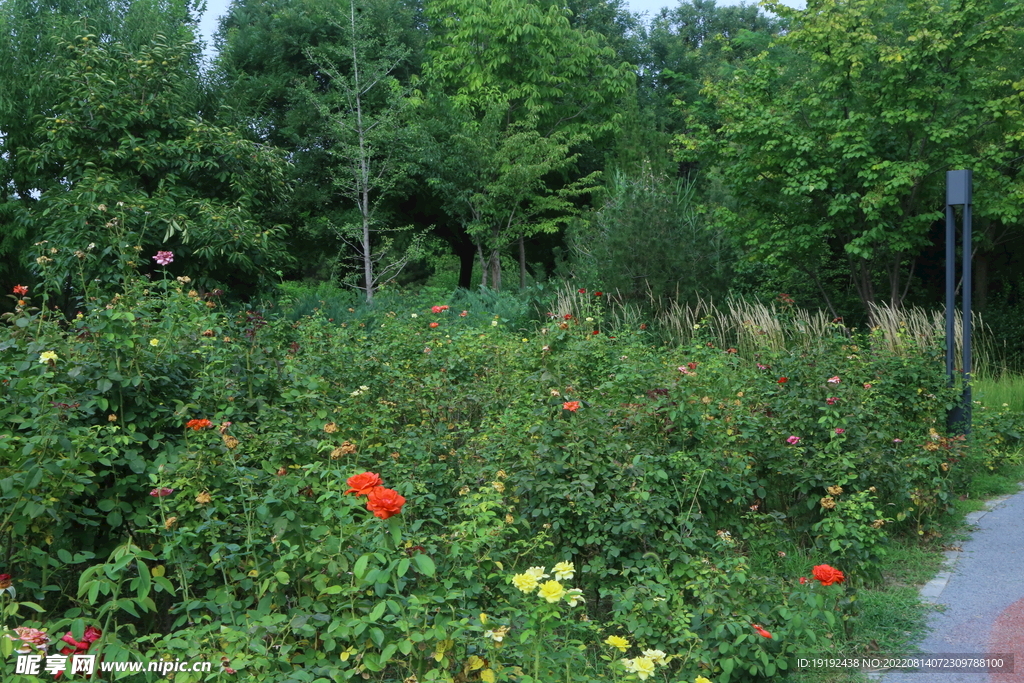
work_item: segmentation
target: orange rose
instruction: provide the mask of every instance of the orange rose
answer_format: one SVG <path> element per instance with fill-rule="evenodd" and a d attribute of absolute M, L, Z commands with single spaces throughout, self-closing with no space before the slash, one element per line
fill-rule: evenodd
<path fill-rule="evenodd" d="M 354 493 L 358 496 L 364 495 L 368 495 L 373 488 L 381 486 L 382 480 L 378 474 L 371 472 L 366 472 L 347 478 L 347 482 L 350 487 L 344 494 Z"/>
<path fill-rule="evenodd" d="M 367 496 L 367 509 L 371 511 L 376 516 L 382 519 L 386 519 L 401 512 L 402 507 L 405 503 L 406 499 L 395 491 L 381 486 L 377 486 L 370 490 Z"/>
<path fill-rule="evenodd" d="M 828 586 L 834 583 L 843 583 L 845 579 L 844 573 L 826 564 L 813 567 L 812 571 L 814 578 L 818 580 L 823 586 Z"/>

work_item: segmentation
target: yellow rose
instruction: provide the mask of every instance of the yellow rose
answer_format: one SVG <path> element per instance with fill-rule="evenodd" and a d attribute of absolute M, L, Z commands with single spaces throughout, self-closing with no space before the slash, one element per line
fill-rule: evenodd
<path fill-rule="evenodd" d="M 655 672 L 655 664 L 650 658 L 644 657 L 638 657 L 633 660 L 633 672 L 636 673 L 640 680 L 645 680 Z"/>
<path fill-rule="evenodd" d="M 630 644 L 627 639 L 613 635 L 605 639 L 604 643 L 610 646 L 618 649 L 622 652 L 626 652 Z"/>
<path fill-rule="evenodd" d="M 537 596 L 543 598 L 550 603 L 557 603 L 566 593 L 565 589 L 556 581 L 552 580 L 544 583 L 540 588 Z"/>
<path fill-rule="evenodd" d="M 514 586 L 523 592 L 526 593 L 532 592 L 538 585 L 538 580 L 532 575 L 528 573 L 514 575 L 512 581 Z"/>
<path fill-rule="evenodd" d="M 542 579 L 549 578 L 549 575 L 545 572 L 543 567 L 539 566 L 535 566 L 528 569 L 525 574 L 532 576 L 538 583 Z"/>
<path fill-rule="evenodd" d="M 153 347 L 154 347 L 158 346 L 160 342 L 159 339 L 154 338 L 149 341 L 149 345 Z"/>
<path fill-rule="evenodd" d="M 55 362 L 59 360 L 58 356 L 55 352 L 51 351 L 46 351 L 41 353 L 39 359 L 39 363 Z"/>
<path fill-rule="evenodd" d="M 694 683 L 711 683 L 713 682 L 703 676 L 699 676 L 695 679 Z"/>
<path fill-rule="evenodd" d="M 573 563 L 564 561 L 555 564 L 552 570 L 556 579 L 562 581 L 571 580 L 573 577 L 575 572 Z"/>
<path fill-rule="evenodd" d="M 667 665 L 666 653 L 657 649 L 648 649 L 643 651 L 643 656 L 651 660 L 656 664 L 663 666 Z"/>

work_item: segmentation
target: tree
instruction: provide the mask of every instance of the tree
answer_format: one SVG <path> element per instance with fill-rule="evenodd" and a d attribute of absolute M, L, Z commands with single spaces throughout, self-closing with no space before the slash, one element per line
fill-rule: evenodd
<path fill-rule="evenodd" d="M 288 224 L 288 249 L 296 258 L 298 275 L 323 277 L 337 265 L 339 252 L 351 251 L 336 235 L 336 227 L 356 220 L 356 204 L 339 189 L 335 181 L 347 174 L 344 156 L 337 156 L 335 147 L 349 139 L 333 117 L 343 109 L 343 92 L 353 76 L 350 3 L 327 0 L 234 0 L 216 35 L 220 51 L 217 62 L 217 79 L 223 85 L 224 101 L 231 104 L 231 118 L 224 120 L 244 130 L 252 140 L 288 150 L 294 191 L 289 200 L 267 208 L 260 214 L 264 221 Z M 355 4 L 357 31 L 363 61 L 394 64 L 385 81 L 367 96 L 372 108 L 386 105 L 387 85 L 396 82 L 405 87 L 419 70 L 426 34 L 417 4 L 403 0 L 369 0 Z M 390 213 L 403 198 L 404 189 L 380 200 L 378 213 Z M 402 60 L 387 61 L 390 55 L 402 54 Z M 335 113 L 324 117 L 322 105 Z M 333 70 L 333 77 L 323 66 Z"/>
<path fill-rule="evenodd" d="M 570 149 L 595 135 L 615 130 L 621 117 L 618 105 L 631 94 L 634 77 L 631 65 L 616 62 L 615 53 L 598 33 L 572 28 L 567 11 L 556 3 L 521 0 L 440 0 L 428 6 L 428 17 L 437 28 L 428 46 L 429 60 L 423 69 L 434 99 L 448 97 L 454 110 L 469 120 L 451 134 L 456 138 L 474 134 L 474 125 L 495 132 L 491 139 L 505 152 L 485 157 L 478 164 L 493 169 L 468 180 L 473 183 L 469 194 L 490 208 L 466 224 L 489 265 L 491 287 L 500 287 L 500 251 L 511 241 L 519 242 L 521 282 L 525 268 L 524 238 L 533 231 L 550 229 L 559 222 L 552 213 L 568 207 L 567 197 L 581 194 L 582 185 L 570 185 L 559 196 L 540 192 L 538 181 L 526 179 L 544 167 L 544 174 L 569 170 Z M 543 150 L 530 162 L 513 155 L 512 144 L 531 144 Z M 532 229 L 516 218 L 526 205 L 538 208 L 529 215 L 548 219 Z M 520 176 L 500 169 L 502 153 L 506 163 L 526 163 L 531 169 Z M 533 197 L 513 197 L 525 188 L 532 188 Z M 496 211 L 500 204 L 507 212 L 499 216 Z M 459 204 L 450 194 L 447 205 Z M 454 139 L 454 146 L 469 149 Z M 503 201 L 489 201 L 501 195 Z"/>
<path fill-rule="evenodd" d="M 812 0 L 804 13 L 773 5 L 769 8 L 792 21 L 792 29 L 729 81 L 708 83 L 706 91 L 720 109 L 723 125 L 716 132 L 707 126 L 677 139 L 683 156 L 713 150 L 723 176 L 742 206 L 725 221 L 759 260 L 802 271 L 808 279 L 820 281 L 816 265 L 845 257 L 860 299 L 868 311 L 877 298 L 876 283 L 884 280 L 888 302 L 898 307 L 908 292 L 917 253 L 926 245 L 930 225 L 942 218 L 944 171 L 956 168 L 975 169 L 977 216 L 1007 226 L 1019 226 L 1024 213 L 1021 167 L 1022 117 L 1021 49 L 1023 5 L 995 0 L 969 0 L 953 5 L 934 0 L 906 0 L 896 4 L 883 0 Z"/>
<path fill-rule="evenodd" d="M 649 170 L 632 176 L 618 170 L 608 178 L 601 206 L 573 224 L 567 236 L 577 274 L 590 282 L 600 281 L 605 288 L 634 300 L 650 298 L 657 302 L 670 299 L 691 300 L 699 296 L 724 295 L 728 290 L 732 251 L 724 235 L 707 224 L 696 206 L 696 182 L 669 178 Z"/>
<path fill-rule="evenodd" d="M 392 194 L 409 172 L 408 152 L 416 135 L 412 123 L 405 114 L 409 101 L 409 93 L 392 74 L 408 56 L 408 51 L 387 34 L 370 37 L 365 24 L 358 20 L 354 2 L 349 5 L 349 44 L 345 55 L 350 59 L 348 71 L 342 72 L 331 55 L 337 51 L 324 48 L 310 52 L 311 58 L 331 80 L 331 88 L 322 94 L 306 92 L 323 116 L 328 120 L 334 143 L 329 155 L 336 161 L 334 185 L 358 210 L 360 223 L 354 229 L 342 229 L 342 238 L 356 250 L 362 271 L 362 289 L 368 303 L 372 303 L 374 293 L 381 283 L 393 279 L 417 250 L 418 242 L 414 241 L 412 250 L 381 266 L 388 250 L 375 243 L 375 235 L 381 231 L 378 210 L 381 202 Z M 348 242 L 353 235 L 357 242 Z"/>
<path fill-rule="evenodd" d="M 579 156 L 570 151 L 579 140 L 559 131 L 547 136 L 540 135 L 532 121 L 514 122 L 506 125 L 507 111 L 497 107 L 481 120 L 452 113 L 457 132 L 448 134 L 447 139 L 436 149 L 431 165 L 435 174 L 427 181 L 445 197 L 446 212 L 458 219 L 477 246 L 482 283 L 500 291 L 502 283 L 499 248 L 486 249 L 484 245 L 502 245 L 518 241 L 520 263 L 519 281 L 521 289 L 526 283 L 524 240 L 534 234 L 557 232 L 578 209 L 572 201 L 592 191 L 598 176 L 596 172 L 553 189 L 548 187 L 547 179 L 570 168 Z"/>
<path fill-rule="evenodd" d="M 0 277 L 23 277 L 23 259 L 31 244 L 39 240 L 32 224 L 17 219 L 19 212 L 34 206 L 40 191 L 61 181 L 54 168 L 23 163 L 22 156 L 39 145 L 37 135 L 40 117 L 51 116 L 54 104 L 59 98 L 58 82 L 48 76 L 66 61 L 59 45 L 77 35 L 90 32 L 111 41 L 119 41 L 133 49 L 148 43 L 155 34 L 177 37 L 183 45 L 193 40 L 197 22 L 197 4 L 191 0 L 140 0 L 118 3 L 102 0 L 6 0 L 0 4 L 0 172 Z M 197 78 L 178 83 L 195 95 L 202 90 L 198 76 L 199 46 L 193 44 L 185 57 Z M 83 29 L 80 17 L 88 17 L 88 28 Z"/>
<path fill-rule="evenodd" d="M 38 118 L 34 146 L 20 152 L 16 163 L 48 181 L 37 184 L 38 200 L 17 206 L 16 220 L 47 241 L 36 262 L 52 289 L 63 291 L 71 285 L 79 297 L 95 286 L 118 282 L 124 273 L 111 266 L 111 259 L 120 256 L 121 266 L 141 268 L 158 248 L 189 255 L 176 266 L 207 287 L 223 281 L 251 282 L 279 266 L 284 255 L 280 248 L 279 228 L 261 226 L 252 219 L 252 208 L 277 199 L 285 191 L 283 158 L 277 150 L 248 142 L 231 130 L 211 125 L 197 115 L 190 85 L 192 44 L 156 35 L 149 44 L 133 50 L 121 42 L 102 42 L 94 34 L 84 34 L 60 45 L 60 60 L 47 76 L 54 91 L 47 116 Z"/>
<path fill-rule="evenodd" d="M 641 79 L 642 102 L 656 110 L 659 124 L 678 130 L 683 126 L 685 113 L 701 112 L 703 116 L 713 115 L 713 109 L 700 92 L 707 80 L 717 80 L 731 75 L 735 68 L 767 48 L 771 40 L 783 30 L 785 22 L 760 11 L 757 5 L 718 6 L 714 0 L 691 0 L 678 3 L 674 8 L 665 8 L 652 19 L 646 42 L 648 52 Z"/>

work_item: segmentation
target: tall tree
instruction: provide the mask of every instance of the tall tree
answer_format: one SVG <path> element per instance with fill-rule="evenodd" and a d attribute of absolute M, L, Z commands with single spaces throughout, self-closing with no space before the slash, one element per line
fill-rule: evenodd
<path fill-rule="evenodd" d="M 224 101 L 232 106 L 232 123 L 245 129 L 252 140 L 288 150 L 295 190 L 289 201 L 270 207 L 261 216 L 265 221 L 288 224 L 289 251 L 298 259 L 296 275 L 324 277 L 348 247 L 337 238 L 333 227 L 355 221 L 356 205 L 339 191 L 335 182 L 342 174 L 343 159 L 333 153 L 340 140 L 335 120 L 322 115 L 318 105 L 334 97 L 334 107 L 353 73 L 351 53 L 350 3 L 327 0 L 234 0 L 221 22 L 216 41 L 220 47 L 216 71 L 224 89 Z M 426 34 L 418 4 L 412 0 L 367 0 L 355 4 L 359 40 L 374 42 L 386 51 L 400 49 L 406 54 L 390 73 L 387 82 L 406 86 L 419 70 Z M 402 199 L 397 195 L 381 202 L 381 211 L 388 211 Z M 370 49 L 363 57 L 371 61 L 382 60 L 386 55 Z M 369 98 L 375 105 L 387 92 L 379 87 Z M 325 59 L 331 63 L 334 77 L 323 68 Z"/>
<path fill-rule="evenodd" d="M 548 153 L 560 148 L 565 150 L 564 160 L 571 154 L 565 144 L 578 145 L 588 137 L 617 128 L 621 117 L 619 103 L 631 94 L 635 76 L 631 65 L 616 61 L 616 55 L 600 34 L 572 27 L 567 10 L 552 2 L 531 2 L 527 0 L 439 0 L 428 5 L 428 17 L 436 28 L 428 49 L 430 57 L 424 72 L 434 97 L 448 96 L 454 109 L 470 118 L 469 129 L 462 128 L 453 134 L 464 135 L 473 127 L 501 111 L 500 137 L 509 140 L 528 135 L 537 146 L 548 140 Z M 485 262 L 491 264 L 490 286 L 500 287 L 500 253 L 510 240 L 520 242 L 520 271 L 525 267 L 525 251 L 521 246 L 527 230 L 525 222 L 511 235 L 506 228 L 513 225 L 513 215 L 489 216 L 490 224 L 485 229 L 474 221 L 472 230 L 480 250 L 486 252 Z M 495 179 L 499 174 L 478 175 L 471 193 L 476 196 L 488 196 L 488 178 Z M 565 169 L 567 165 L 549 158 L 549 170 Z"/>
<path fill-rule="evenodd" d="M 433 173 L 428 181 L 445 199 L 445 210 L 458 220 L 476 244 L 481 273 L 481 283 L 498 290 L 503 286 L 499 249 L 486 250 L 484 245 L 519 243 L 519 287 L 526 287 L 525 240 L 533 235 L 557 232 L 578 210 L 573 201 L 595 189 L 596 172 L 551 189 L 546 182 L 552 175 L 568 171 L 579 155 L 570 151 L 579 140 L 559 131 L 543 137 L 533 121 L 507 122 L 507 111 L 496 107 L 481 120 L 457 113 L 449 121 L 446 137 L 436 149 L 430 163 Z"/>
<path fill-rule="evenodd" d="M 334 185 L 358 210 L 359 224 L 342 228 L 342 238 L 354 247 L 362 270 L 361 289 L 370 304 L 379 285 L 396 277 L 410 257 L 410 253 L 392 254 L 380 244 L 378 235 L 382 230 L 379 210 L 381 202 L 394 192 L 408 175 L 409 151 L 416 136 L 414 124 L 406 114 L 410 95 L 393 74 L 408 57 L 409 51 L 398 43 L 394 36 L 372 34 L 364 21 L 358 20 L 355 2 L 349 4 L 348 31 L 348 46 L 342 49 L 350 68 L 344 73 L 337 64 L 338 49 L 322 48 L 310 51 L 311 58 L 331 80 L 331 87 L 321 94 L 307 92 L 323 116 L 327 119 L 335 142 L 330 152 L 336 171 Z M 418 243 L 413 241 L 413 254 Z"/>
<path fill-rule="evenodd" d="M 207 286 L 230 280 L 250 282 L 281 264 L 279 229 L 258 224 L 252 217 L 252 208 L 277 199 L 284 190 L 284 160 L 276 150 L 248 142 L 231 130 L 211 125 L 197 115 L 190 88 L 192 43 L 156 34 L 149 44 L 133 49 L 120 42 L 105 42 L 87 32 L 59 45 L 60 60 L 47 76 L 54 93 L 46 116 L 37 118 L 34 144 L 18 153 L 18 167 L 39 170 L 38 199 L 16 206 L 16 219 L 47 242 L 37 261 L 42 275 L 57 292 L 71 286 L 79 297 L 95 286 L 119 281 L 123 273 L 110 265 L 118 255 L 122 266 L 144 268 L 154 250 L 170 250 L 179 253 L 178 268 Z"/>
<path fill-rule="evenodd" d="M 683 155 L 713 149 L 724 178 L 741 204 L 726 221 L 757 258 L 819 278 L 816 266 L 843 257 L 866 310 L 879 298 L 876 286 L 882 283 L 885 299 L 897 307 L 905 298 L 918 252 L 926 245 L 929 227 L 942 216 L 944 171 L 956 168 L 973 168 L 976 176 L 976 216 L 1008 226 L 1020 226 L 1024 214 L 1021 157 L 1024 130 L 1021 109 L 1024 83 L 1017 78 L 1024 66 L 1021 49 L 1023 4 L 998 0 L 966 0 L 954 4 L 936 0 L 811 0 L 803 13 L 772 4 L 769 8 L 792 21 L 792 29 L 729 81 L 708 83 L 707 90 L 718 106 L 724 123 L 717 132 L 705 127 L 677 139 Z"/>

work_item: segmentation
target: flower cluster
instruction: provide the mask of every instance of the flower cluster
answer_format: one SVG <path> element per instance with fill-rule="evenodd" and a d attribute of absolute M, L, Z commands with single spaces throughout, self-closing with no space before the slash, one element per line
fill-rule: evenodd
<path fill-rule="evenodd" d="M 573 563 L 563 561 L 556 564 L 552 569 L 556 580 L 551 580 L 541 583 L 542 579 L 549 578 L 549 574 L 545 573 L 544 567 L 538 566 L 532 567 L 520 574 L 516 574 L 512 578 L 513 585 L 524 593 L 530 593 L 537 589 L 537 596 L 543 598 L 549 603 L 557 603 L 564 598 L 570 607 L 574 607 L 578 604 L 586 601 L 582 596 L 582 590 L 574 588 L 566 590 L 559 581 L 570 581 L 575 573 Z"/>
<path fill-rule="evenodd" d="M 668 658 L 663 651 L 655 649 L 648 649 L 643 651 L 642 656 L 631 658 L 622 658 L 620 661 L 628 673 L 635 674 L 641 680 L 645 680 L 654 674 L 656 666 L 667 666 Z M 629 645 L 629 641 L 618 636 L 610 636 L 603 642 L 625 653 Z"/>
<path fill-rule="evenodd" d="M 186 423 L 186 428 L 191 429 L 195 431 L 199 431 L 203 429 L 210 428 L 213 426 L 211 421 L 208 419 L 202 418 L 204 419 L 192 419 Z"/>
<path fill-rule="evenodd" d="M 382 480 L 378 474 L 371 472 L 365 472 L 348 478 L 347 482 L 350 488 L 344 494 L 354 493 L 358 496 L 367 496 L 367 509 L 380 519 L 386 519 L 400 513 L 406 499 L 395 491 L 382 486 Z"/>
<path fill-rule="evenodd" d="M 449 306 L 445 305 L 436 306 L 436 305 L 431 308 L 432 313 L 436 314 L 440 313 L 449 309 Z"/>

